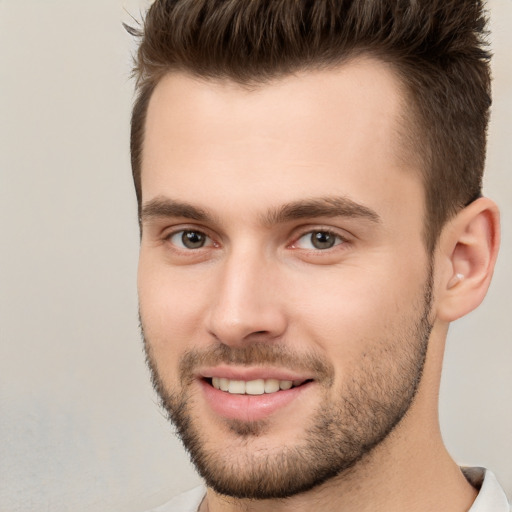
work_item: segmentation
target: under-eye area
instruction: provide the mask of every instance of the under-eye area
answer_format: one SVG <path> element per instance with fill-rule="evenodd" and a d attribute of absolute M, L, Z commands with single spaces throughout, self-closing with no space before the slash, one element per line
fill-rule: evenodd
<path fill-rule="evenodd" d="M 225 378 L 214 377 L 204 379 L 208 384 L 219 390 L 233 394 L 260 395 L 279 392 L 306 385 L 308 383 L 312 382 L 312 379 L 290 381 L 292 380 L 262 379 L 257 379 L 249 381 L 236 380 Z"/>

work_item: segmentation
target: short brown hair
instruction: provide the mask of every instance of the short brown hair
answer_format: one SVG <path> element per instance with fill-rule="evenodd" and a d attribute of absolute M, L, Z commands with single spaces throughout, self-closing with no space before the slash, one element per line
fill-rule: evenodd
<path fill-rule="evenodd" d="M 425 238 L 427 249 L 432 252 L 444 223 L 458 211 L 480 195 L 486 148 L 486 134 L 491 101 L 489 60 L 490 56 L 486 43 L 486 15 L 480 0 L 156 0 L 149 9 L 141 29 L 127 27 L 130 33 L 141 38 L 134 67 L 138 93 L 132 113 L 131 136 L 132 169 L 139 207 L 141 203 L 141 166 L 145 119 L 150 97 L 159 80 L 170 71 L 181 70 L 206 79 L 229 79 L 242 84 L 263 84 L 271 79 L 301 70 L 333 67 L 359 54 L 372 55 L 391 64 L 408 92 L 412 117 L 411 122 L 415 152 L 421 159 L 426 198 Z"/>

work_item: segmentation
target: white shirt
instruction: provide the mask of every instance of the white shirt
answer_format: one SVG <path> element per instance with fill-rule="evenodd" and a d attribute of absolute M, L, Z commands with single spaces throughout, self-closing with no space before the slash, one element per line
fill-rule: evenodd
<path fill-rule="evenodd" d="M 462 468 L 463 473 L 471 484 L 480 491 L 469 512 L 512 512 L 512 509 L 503 490 L 492 472 L 483 468 Z M 201 502 L 205 495 L 206 490 L 203 486 L 199 486 L 174 498 L 167 503 L 148 512 L 197 512 Z"/>

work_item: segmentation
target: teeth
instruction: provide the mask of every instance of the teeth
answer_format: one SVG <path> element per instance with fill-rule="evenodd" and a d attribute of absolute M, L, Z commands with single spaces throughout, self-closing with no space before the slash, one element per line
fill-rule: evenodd
<path fill-rule="evenodd" d="M 264 380 L 262 379 L 257 379 L 259 380 L 255 380 L 246 382 L 245 387 L 245 393 L 251 395 L 260 395 L 264 394 Z"/>
<path fill-rule="evenodd" d="M 279 386 L 281 390 L 287 390 L 291 388 L 293 384 L 293 382 L 291 381 L 279 381 Z"/>
<path fill-rule="evenodd" d="M 265 393 L 272 393 L 278 391 L 279 391 L 280 387 L 279 386 L 279 381 L 275 379 L 268 379 L 264 381 L 264 389 Z"/>
<path fill-rule="evenodd" d="M 230 379 L 229 384 L 228 392 L 232 394 L 245 394 L 246 389 L 246 383 L 243 381 L 231 380 Z"/>
<path fill-rule="evenodd" d="M 226 378 L 220 378 L 219 381 L 219 389 L 223 391 L 228 391 L 229 389 L 229 380 Z"/>
<path fill-rule="evenodd" d="M 214 388 L 234 394 L 261 395 L 265 393 L 273 393 L 282 390 L 288 390 L 303 383 L 303 381 L 295 381 L 271 379 L 259 379 L 250 381 L 232 380 L 226 378 L 212 377 L 212 384 Z"/>

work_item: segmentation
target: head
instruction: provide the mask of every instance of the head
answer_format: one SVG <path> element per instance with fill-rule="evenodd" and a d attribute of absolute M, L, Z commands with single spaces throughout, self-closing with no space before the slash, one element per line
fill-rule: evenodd
<path fill-rule="evenodd" d="M 217 492 L 242 498 L 283 498 L 308 491 L 367 462 L 384 446 L 406 446 L 426 436 L 433 422 L 440 349 L 445 324 L 460 313 L 460 301 L 439 289 L 461 288 L 449 282 L 449 273 L 468 275 L 464 283 L 488 282 L 493 256 L 485 258 L 473 247 L 475 238 L 495 241 L 485 232 L 492 216 L 479 198 L 489 103 L 488 55 L 483 48 L 484 18 L 478 2 L 392 2 L 202 1 L 154 2 L 146 18 L 137 64 L 139 92 L 132 117 L 132 162 L 142 228 L 139 288 L 141 320 L 153 383 L 201 474 Z M 482 295 L 473 293 L 475 305 Z"/>

